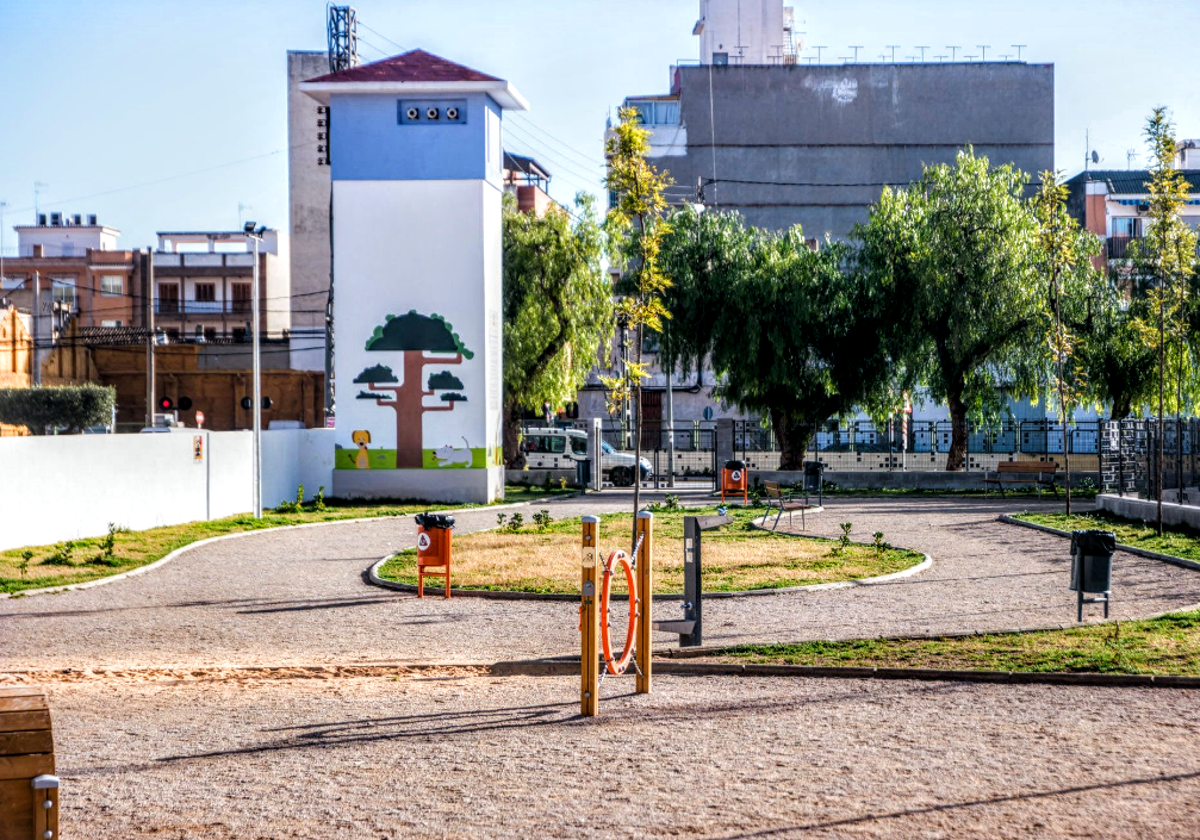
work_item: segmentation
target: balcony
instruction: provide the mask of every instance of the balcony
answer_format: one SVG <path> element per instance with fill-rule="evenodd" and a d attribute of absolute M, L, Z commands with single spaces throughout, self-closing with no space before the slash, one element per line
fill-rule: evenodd
<path fill-rule="evenodd" d="M 1113 235 L 1107 241 L 1107 254 L 1109 259 L 1125 259 L 1131 255 L 1128 252 L 1130 243 L 1140 240 L 1141 236 L 1117 236 Z"/>
<path fill-rule="evenodd" d="M 251 310 L 251 300 L 203 301 L 190 301 L 171 298 L 156 297 L 155 302 L 155 313 L 161 315 L 198 316 L 209 316 L 229 314 L 249 315 Z"/>

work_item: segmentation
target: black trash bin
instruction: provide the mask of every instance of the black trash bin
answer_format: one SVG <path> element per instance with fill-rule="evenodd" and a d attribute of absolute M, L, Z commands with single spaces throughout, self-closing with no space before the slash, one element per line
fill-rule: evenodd
<path fill-rule="evenodd" d="M 439 529 L 452 530 L 455 526 L 455 521 L 454 517 L 447 514 L 427 513 L 417 514 L 414 518 L 414 522 L 419 526 L 426 529 Z"/>
<path fill-rule="evenodd" d="M 592 460 L 589 458 L 576 460 L 576 483 L 579 488 L 588 489 L 591 485 L 591 478 Z"/>
<path fill-rule="evenodd" d="M 810 492 L 816 492 L 819 498 L 818 504 L 823 506 L 823 477 L 824 465 L 819 461 L 806 461 L 804 465 L 804 488 L 806 495 Z"/>
<path fill-rule="evenodd" d="M 1109 604 L 1111 588 L 1112 556 L 1116 549 L 1116 536 L 1114 532 L 1098 530 L 1081 530 L 1072 532 L 1071 553 L 1072 557 L 1071 578 L 1071 590 L 1078 592 L 1077 620 L 1082 621 L 1083 603 L 1103 603 L 1105 607 L 1105 618 L 1109 616 Z M 1085 594 L 1097 595 L 1102 597 L 1086 598 Z"/>

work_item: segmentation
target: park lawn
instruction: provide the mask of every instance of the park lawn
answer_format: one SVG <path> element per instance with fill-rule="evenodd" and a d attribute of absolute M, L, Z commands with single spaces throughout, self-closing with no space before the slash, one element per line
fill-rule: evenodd
<path fill-rule="evenodd" d="M 896 668 L 927 668 L 1016 672 L 1077 672 L 1200 676 L 1200 612 L 1192 611 L 1152 619 L 1101 624 L 1069 629 L 914 640 L 864 640 L 776 645 L 743 645 L 722 652 L 722 660 L 763 664 Z"/>
<path fill-rule="evenodd" d="M 907 569 L 923 561 L 923 554 L 906 550 L 853 544 L 844 552 L 835 552 L 837 540 L 799 539 L 750 528 L 750 521 L 761 515 L 761 510 L 733 509 L 734 525 L 702 534 L 703 588 L 708 592 L 779 588 L 844 581 L 877 576 Z M 580 585 L 581 524 L 578 518 L 556 521 L 539 528 L 526 514 L 520 531 L 504 528 L 455 538 L 453 542 L 453 586 L 465 589 L 543 593 L 578 593 Z M 716 513 L 715 508 L 655 512 L 653 539 L 655 592 L 661 595 L 683 591 L 683 517 Z M 628 550 L 632 536 L 631 513 L 602 515 L 599 544 L 604 557 L 618 547 Z M 398 553 L 379 569 L 381 578 L 415 585 L 417 577 L 415 548 Z M 624 592 L 624 577 L 619 571 L 613 590 Z"/>
<path fill-rule="evenodd" d="M 1027 513 L 1014 514 L 1012 518 L 1065 531 L 1096 529 L 1116 532 L 1117 543 L 1189 560 L 1200 561 L 1200 533 L 1184 527 L 1166 526 L 1160 537 L 1154 524 L 1117 517 L 1105 511 L 1097 511 L 1085 514 L 1041 513 Z"/>
<path fill-rule="evenodd" d="M 223 535 L 275 527 L 363 518 L 375 518 L 418 513 L 430 509 L 430 505 L 407 502 L 395 503 L 353 503 L 329 500 L 324 511 L 311 510 L 311 506 L 300 512 L 265 511 L 261 521 L 245 514 L 209 521 L 192 522 L 137 531 L 116 533 L 111 558 L 95 559 L 103 554 L 104 536 L 71 541 L 71 565 L 56 563 L 52 558 L 65 543 L 0 550 L 0 593 L 16 593 L 31 589 L 81 583 L 125 572 L 153 562 L 177 549 L 197 541 Z M 570 491 L 510 486 L 506 488 L 506 503 L 521 502 L 558 495 L 569 495 Z M 21 569 L 23 551 L 30 551 L 33 555 L 23 573 Z"/>

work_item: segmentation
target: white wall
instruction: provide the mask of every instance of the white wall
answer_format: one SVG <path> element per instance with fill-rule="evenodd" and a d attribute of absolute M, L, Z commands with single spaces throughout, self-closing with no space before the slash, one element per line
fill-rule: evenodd
<path fill-rule="evenodd" d="M 10 491 L 0 511 L 0 549 L 102 535 L 110 522 L 135 530 L 246 513 L 252 509 L 251 473 L 252 441 L 250 432 L 189 432 L 185 433 L 130 435 L 95 435 L 0 438 L 0 473 L 9 479 Z M 333 456 L 332 431 L 313 429 L 263 432 L 263 503 L 266 508 L 295 497 L 296 485 L 304 482 L 309 499 L 320 484 L 330 490 Z M 196 436 L 203 438 L 203 457 L 196 461 L 193 448 Z"/>

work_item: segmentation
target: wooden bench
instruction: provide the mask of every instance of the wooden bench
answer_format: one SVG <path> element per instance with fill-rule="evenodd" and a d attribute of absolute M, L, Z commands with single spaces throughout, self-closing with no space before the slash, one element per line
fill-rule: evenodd
<path fill-rule="evenodd" d="M 1027 485 L 1032 482 L 1036 487 L 1040 499 L 1043 488 L 1052 489 L 1057 499 L 1058 491 L 1056 480 L 1059 465 L 1055 462 L 1029 461 L 1017 461 L 1013 462 L 1002 462 L 998 464 L 995 476 L 986 476 L 983 480 L 986 485 L 996 485 L 1000 490 L 1003 498 L 1005 494 L 1005 485 Z"/>
<path fill-rule="evenodd" d="M 59 782 L 55 775 L 55 759 L 50 714 L 45 694 L 41 689 L 27 687 L 0 687 L 0 840 L 57 840 L 59 833 Z"/>
<path fill-rule="evenodd" d="M 777 508 L 778 512 L 772 525 L 772 530 L 776 530 L 783 512 L 789 512 L 789 527 L 792 523 L 792 516 L 795 511 L 800 511 L 802 515 L 802 530 L 806 529 L 805 513 L 810 510 L 820 510 L 819 506 L 809 504 L 806 494 L 802 501 L 794 496 L 793 492 L 783 490 L 778 482 L 764 480 L 763 484 L 768 514 L 764 518 L 764 523 L 772 508 Z"/>

